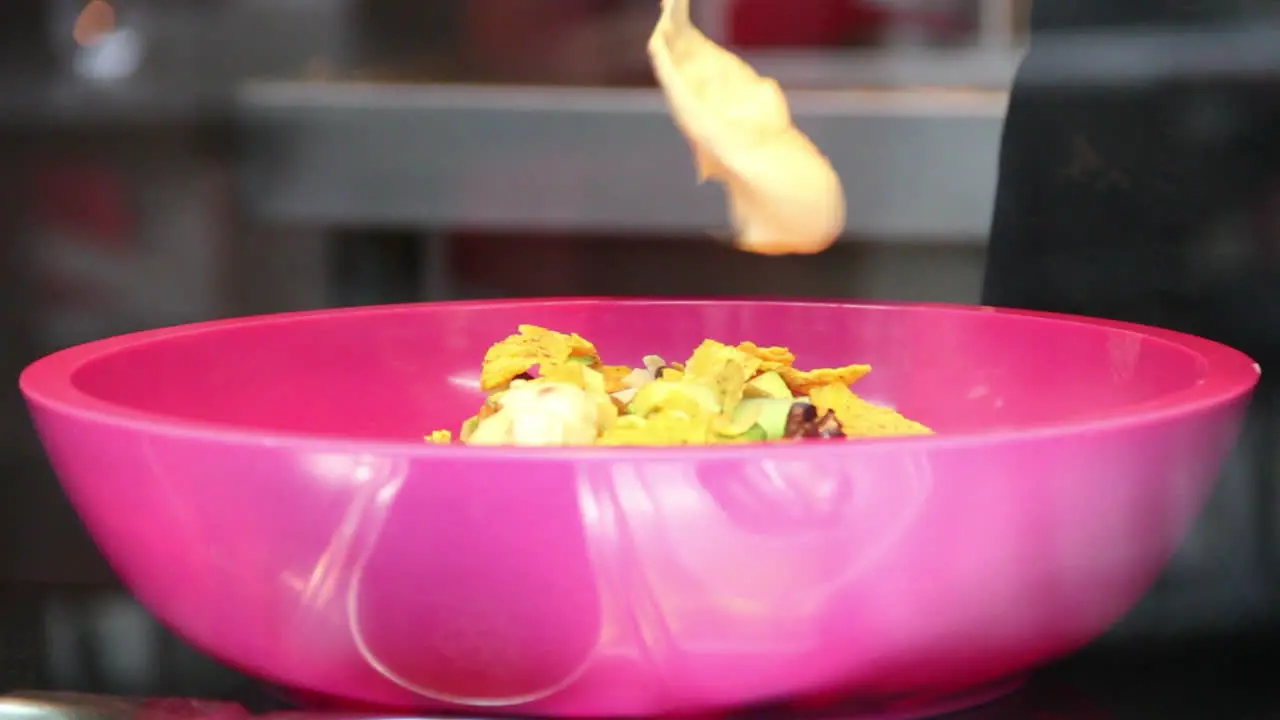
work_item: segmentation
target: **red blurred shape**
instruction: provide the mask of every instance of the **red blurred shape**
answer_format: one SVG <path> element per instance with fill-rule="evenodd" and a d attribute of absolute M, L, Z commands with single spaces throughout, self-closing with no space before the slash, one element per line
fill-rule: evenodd
<path fill-rule="evenodd" d="M 65 233 L 81 242 L 98 248 L 122 251 L 129 249 L 137 221 L 127 205 L 124 179 L 113 168 L 62 161 L 51 161 L 35 172 L 35 218 L 38 223 Z"/>
<path fill-rule="evenodd" d="M 873 37 L 883 26 L 889 15 L 879 3 L 854 0 L 731 0 L 728 23 L 730 44 L 740 47 L 794 47 L 799 48 L 832 47 Z"/>

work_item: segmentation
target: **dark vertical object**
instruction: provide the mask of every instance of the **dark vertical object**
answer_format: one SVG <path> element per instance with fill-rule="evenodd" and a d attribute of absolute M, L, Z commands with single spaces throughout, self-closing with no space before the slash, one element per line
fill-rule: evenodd
<path fill-rule="evenodd" d="M 21 274 L 24 264 L 19 246 L 17 180 L 18 150 L 8 136 L 0 135 L 0 377 L 14 378 L 22 367 L 24 350 L 30 345 L 26 340 L 25 301 Z M 24 421 L 21 398 L 14 383 L 6 383 L 0 390 L 0 486 L 0 503 L 11 504 L 16 498 L 11 497 L 14 477 L 23 473 L 19 439 L 15 437 Z M 18 548 L 19 533 L 10 523 L 0 523 L 0 568 L 15 564 L 11 554 Z M 8 596 L 0 594 L 0 604 L 9 602 Z"/>
<path fill-rule="evenodd" d="M 1255 463 L 1257 510 L 1259 519 L 1257 543 L 1265 550 L 1263 559 L 1267 566 L 1275 567 L 1280 560 L 1280 527 L 1277 523 L 1278 504 L 1280 500 L 1280 468 L 1277 464 L 1279 450 L 1273 444 L 1280 439 L 1280 396 L 1276 382 L 1264 378 L 1255 398 L 1252 413 L 1258 434 L 1263 440 L 1259 451 L 1254 459 Z"/>
<path fill-rule="evenodd" d="M 1230 241 L 1247 256 L 1226 278 L 1207 273 L 1204 261 L 1211 231 L 1224 221 L 1249 216 L 1280 177 L 1280 137 L 1273 131 L 1280 119 L 1280 71 L 1266 83 L 1251 79 L 1205 81 L 1189 79 L 1157 85 L 1093 88 L 1041 82 L 1058 73 L 1035 48 L 1058 31 L 1084 32 L 1145 24 L 1166 29 L 1196 29 L 1244 19 L 1213 15 L 1210 3 L 1172 0 L 1133 0 L 1129 2 L 1040 0 L 1033 7 L 1031 48 L 1016 78 L 1006 121 L 984 292 L 984 302 L 1115 317 L 1202 333 L 1265 357 L 1280 350 L 1280 296 L 1271 290 L 1280 274 L 1263 252 L 1262 238 L 1235 238 Z"/>
<path fill-rule="evenodd" d="M 358 232 L 336 231 L 328 237 L 332 294 L 329 302 L 336 306 L 346 306 L 411 302 L 420 299 L 424 248 L 419 236 L 408 232 Z"/>
<path fill-rule="evenodd" d="M 26 363 L 34 358 L 34 344 L 31 333 L 31 292 L 27 251 L 23 238 L 24 209 L 26 196 L 23 180 L 25 165 L 20 137 L 0 132 L 0 374 L 6 381 L 0 388 L 0 507 L 19 507 L 23 496 L 22 483 L 31 483 L 30 472 L 34 456 L 28 449 L 35 446 L 35 439 L 15 380 Z M 21 566 L 21 530 L 10 522 L 0 522 L 0 572 Z"/>
<path fill-rule="evenodd" d="M 1280 181 L 1280 68 L 1273 78 L 1180 78 L 1157 84 L 1107 87 L 1065 86 L 1045 80 L 1061 74 L 1036 47 L 1055 33 L 1150 28 L 1192 30 L 1270 21 L 1241 17 L 1237 4 L 1207 0 L 1035 0 L 1031 15 L 1031 47 L 1015 80 L 1005 127 L 983 297 L 984 303 L 1109 317 L 1178 329 L 1226 342 L 1251 354 L 1265 367 L 1280 365 L 1280 267 L 1272 250 L 1280 239 L 1248 223 Z M 1262 437 L 1255 455 L 1249 459 L 1254 535 L 1206 523 L 1205 529 L 1252 545 L 1218 549 L 1234 565 L 1253 563 L 1249 575 L 1234 576 L 1240 597 L 1276 581 L 1267 561 L 1275 552 L 1275 477 L 1276 405 L 1269 382 L 1250 416 L 1251 434 Z M 1217 581 L 1203 578 L 1194 586 L 1175 590 L 1192 594 Z M 1224 606 L 1212 614 L 1222 617 L 1244 610 Z"/>
<path fill-rule="evenodd" d="M 47 67 L 53 62 L 55 57 L 49 44 L 46 18 L 51 10 L 49 2 L 0 2 L 0 67 L 7 70 L 12 68 L 11 63 L 21 62 L 28 67 Z"/>
<path fill-rule="evenodd" d="M 45 669 L 45 646 L 43 632 L 43 594 L 41 590 L 27 585 L 0 583 L 0 616 L 5 621 L 0 624 L 0 692 L 8 692 L 17 688 L 46 688 L 47 680 Z"/>
<path fill-rule="evenodd" d="M 426 232 L 418 236 L 423 257 L 420 266 L 420 292 L 425 296 L 418 299 L 433 301 L 461 299 L 458 290 L 459 283 L 456 278 L 457 269 L 454 262 L 454 238 L 446 232 Z"/>
<path fill-rule="evenodd" d="M 359 38 L 357 54 L 363 69 L 378 68 L 415 69 L 432 57 L 452 56 L 464 3 L 454 2 L 405 2 L 401 0 L 359 0 L 354 16 Z"/>

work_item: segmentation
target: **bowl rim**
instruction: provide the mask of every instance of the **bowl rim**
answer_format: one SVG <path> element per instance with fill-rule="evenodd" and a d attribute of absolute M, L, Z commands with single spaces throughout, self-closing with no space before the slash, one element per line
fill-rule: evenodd
<path fill-rule="evenodd" d="M 26 366 L 19 378 L 20 389 L 30 405 L 58 414 L 153 435 L 202 440 L 223 444 L 286 447 L 317 452 L 465 461 L 522 459 L 548 461 L 691 460 L 752 461 L 810 457 L 815 453 L 865 452 L 909 443 L 921 450 L 1006 443 L 1077 434 L 1131 430 L 1219 407 L 1250 395 L 1260 380 L 1261 367 L 1246 354 L 1221 343 L 1186 333 L 1136 323 L 1051 312 L 954 303 L 724 297 L 593 297 L 521 298 L 388 304 L 264 314 L 213 320 L 134 332 L 83 343 L 51 353 Z M 136 345 L 232 328 L 353 314 L 412 313 L 425 307 L 462 310 L 478 310 L 506 306 L 636 305 L 656 303 L 702 305 L 736 303 L 816 309 L 825 307 L 997 314 L 1119 330 L 1167 342 L 1200 357 L 1206 373 L 1194 386 L 1145 402 L 1124 406 L 1083 419 L 1066 419 L 1010 428 L 919 436 L 870 438 L 838 443 L 767 443 L 739 445 L 638 447 L 540 447 L 440 445 L 423 442 L 417 432 L 406 440 L 347 439 L 313 433 L 263 430 L 147 412 L 90 396 L 76 387 L 71 378 L 79 368 L 98 359 Z"/>

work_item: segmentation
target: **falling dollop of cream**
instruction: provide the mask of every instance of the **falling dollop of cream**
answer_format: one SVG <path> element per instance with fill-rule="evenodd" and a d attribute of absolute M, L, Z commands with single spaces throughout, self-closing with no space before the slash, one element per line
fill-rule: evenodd
<path fill-rule="evenodd" d="M 794 125 L 784 93 L 776 80 L 758 75 L 745 61 L 710 40 L 691 22 L 689 0 L 662 0 L 662 13 L 647 45 L 650 60 L 675 122 L 691 144 L 700 182 L 711 179 L 724 185 L 737 247 L 747 251 L 769 255 L 817 253 L 829 247 L 843 232 L 845 221 L 844 193 L 837 173 L 822 152 Z"/>

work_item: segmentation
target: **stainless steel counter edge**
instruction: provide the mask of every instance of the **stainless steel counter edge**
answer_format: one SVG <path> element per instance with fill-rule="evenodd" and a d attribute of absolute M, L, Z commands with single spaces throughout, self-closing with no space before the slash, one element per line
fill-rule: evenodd
<path fill-rule="evenodd" d="M 644 234 L 710 232 L 727 224 L 722 195 L 716 186 L 696 186 L 689 149 L 672 122 L 657 90 L 299 82 L 253 82 L 239 88 L 235 111 L 242 134 L 241 197 L 253 220 L 277 224 L 511 228 L 569 230 L 626 230 Z M 794 117 L 831 158 L 846 184 L 850 237 L 975 242 L 985 237 L 994 193 L 998 144 L 1007 97 L 1004 93 L 976 91 L 810 91 L 790 92 Z"/>

